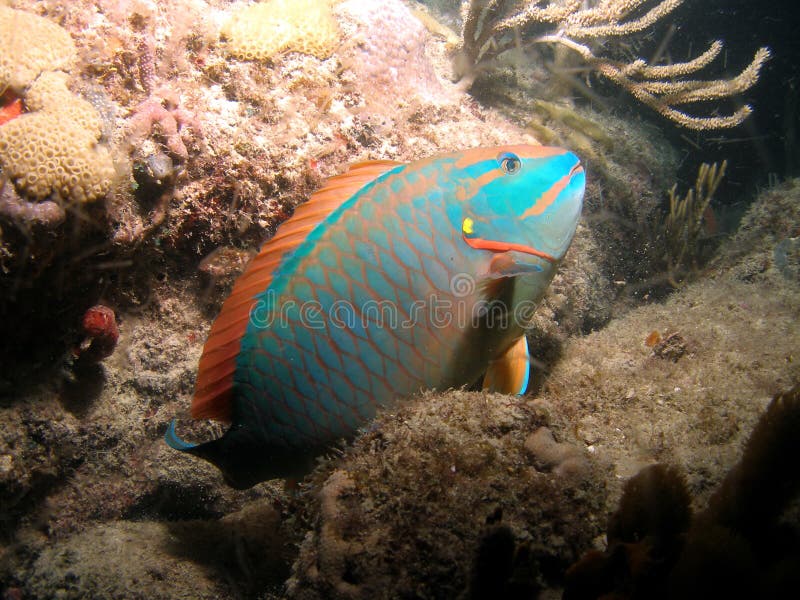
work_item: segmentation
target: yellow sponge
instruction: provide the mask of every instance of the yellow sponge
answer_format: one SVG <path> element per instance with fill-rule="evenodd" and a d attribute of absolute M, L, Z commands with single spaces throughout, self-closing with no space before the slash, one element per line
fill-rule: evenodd
<path fill-rule="evenodd" d="M 69 70 L 76 61 L 77 53 L 72 39 L 66 30 L 39 16 L 0 5 L 0 82 L 0 93 L 8 86 L 20 93 L 33 82 L 42 71 L 59 70 Z"/>
<path fill-rule="evenodd" d="M 221 34 L 227 41 L 227 50 L 230 55 L 243 60 L 266 60 L 278 53 L 286 51 L 295 51 L 323 58 L 329 57 L 338 42 L 339 36 L 337 24 L 331 12 L 330 0 L 269 0 L 236 9 L 222 29 Z"/>
<path fill-rule="evenodd" d="M 26 106 L 30 111 L 0 126 L 0 164 L 4 174 L 9 176 L 19 192 L 31 200 L 43 200 L 51 196 L 70 202 L 89 202 L 104 196 L 110 189 L 115 172 L 110 154 L 106 148 L 97 144 L 101 134 L 101 120 L 91 104 L 71 93 L 66 86 L 67 76 L 64 72 L 44 72 L 31 86 L 25 98 Z"/>

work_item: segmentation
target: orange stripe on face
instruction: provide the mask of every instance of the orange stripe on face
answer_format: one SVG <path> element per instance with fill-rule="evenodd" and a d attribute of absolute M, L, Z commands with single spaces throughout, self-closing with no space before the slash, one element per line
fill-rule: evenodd
<path fill-rule="evenodd" d="M 502 169 L 498 167 L 487 172 L 474 179 L 464 182 L 465 185 L 459 186 L 456 190 L 456 200 L 460 202 L 465 202 L 472 198 L 478 191 L 488 184 L 497 179 L 506 175 Z"/>
<path fill-rule="evenodd" d="M 537 216 L 542 214 L 555 200 L 568 184 L 571 178 L 571 173 L 562 178 L 551 186 L 544 194 L 538 198 L 532 206 L 522 213 L 521 218 L 526 218 L 530 216 Z"/>
<path fill-rule="evenodd" d="M 481 175 L 477 178 L 474 181 L 478 189 L 482 188 L 496 179 L 505 175 L 505 173 L 502 169 L 498 167 L 497 169 L 493 169 Z"/>
<path fill-rule="evenodd" d="M 489 240 L 485 240 L 480 238 L 470 238 L 463 236 L 464 241 L 473 248 L 489 250 L 495 252 L 499 252 L 516 251 L 532 255 L 537 256 L 550 262 L 557 262 L 553 256 L 530 246 L 520 244 Z"/>
<path fill-rule="evenodd" d="M 536 202 L 521 215 L 523 219 L 530 216 L 536 216 L 540 215 L 553 203 L 560 193 L 564 190 L 571 180 L 572 176 L 583 171 L 582 165 L 578 164 L 571 169 L 570 173 L 552 185 L 550 189 L 537 199 Z"/>
<path fill-rule="evenodd" d="M 452 165 L 457 169 L 465 169 L 481 161 L 497 159 L 498 148 L 478 148 L 465 151 Z"/>

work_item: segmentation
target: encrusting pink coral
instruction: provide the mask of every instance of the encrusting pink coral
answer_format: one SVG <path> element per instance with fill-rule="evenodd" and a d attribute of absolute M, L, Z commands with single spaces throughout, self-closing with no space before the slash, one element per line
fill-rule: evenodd
<path fill-rule="evenodd" d="M 163 136 L 167 149 L 178 159 L 185 162 L 188 158 L 188 151 L 181 135 L 181 130 L 187 126 L 196 134 L 200 133 L 200 123 L 192 113 L 180 107 L 178 94 L 168 91 L 159 91 L 139 105 L 135 110 L 129 121 L 130 143 L 134 146 L 152 133 L 154 125 L 158 127 L 159 133 Z"/>
<path fill-rule="evenodd" d="M 139 81 L 142 87 L 148 94 L 152 93 L 156 78 L 155 65 L 155 56 L 154 43 L 152 37 L 141 36 L 137 43 Z"/>

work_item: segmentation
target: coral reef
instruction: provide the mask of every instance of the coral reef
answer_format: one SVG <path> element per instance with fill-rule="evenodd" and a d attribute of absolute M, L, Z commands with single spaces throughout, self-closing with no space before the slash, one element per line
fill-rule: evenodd
<path fill-rule="evenodd" d="M 56 268 L 63 274 L 64 266 L 73 263 L 75 254 L 84 254 L 84 247 L 73 253 L 80 241 L 90 246 L 98 243 L 92 235 L 101 229 L 102 203 L 95 202 L 106 196 L 117 177 L 109 149 L 100 140 L 107 130 L 94 106 L 71 91 L 68 84 L 78 63 L 77 49 L 70 32 L 45 18 L 24 11 L 3 6 L 0 10 L 0 28 L 4 42 L 0 55 L 0 88 L 3 100 L 3 116 L 0 122 L 0 217 L 3 233 L 0 242 L 0 268 L 5 276 L 0 281 L 0 310 L 20 318 L 11 320 L 17 344 L 11 361 L 3 350 L 3 361 L 9 366 L 25 355 L 25 334 L 38 326 L 22 315 L 41 315 L 52 312 L 38 305 L 46 302 L 40 290 L 23 299 L 36 280 L 56 262 L 60 262 Z M 77 287 L 87 279 L 84 271 L 74 281 Z M 62 276 L 48 282 L 61 288 Z"/>
<path fill-rule="evenodd" d="M 43 200 L 51 197 L 66 203 L 78 203 L 94 201 L 102 197 L 110 190 L 115 171 L 108 150 L 98 144 L 102 129 L 100 118 L 92 106 L 69 91 L 66 84 L 67 74 L 59 72 L 47 72 L 40 75 L 27 90 L 25 97 L 27 112 L 0 127 L 0 164 L 4 174 L 13 182 L 20 193 L 33 200 Z"/>
<path fill-rule="evenodd" d="M 336 5 L 335 10 L 347 34 L 346 43 L 338 51 L 343 64 L 354 74 L 356 87 L 369 89 L 369 109 L 389 113 L 418 95 L 429 101 L 441 103 L 450 99 L 435 72 L 425 50 L 429 38 L 420 22 L 402 4 L 391 2 L 385 4 L 382 10 L 377 11 L 369 5 L 357 0 L 347 0 Z M 381 36 L 374 35 L 375 30 L 383 32 Z"/>
<path fill-rule="evenodd" d="M 114 171 L 108 151 L 97 144 L 101 134 L 100 119 L 91 105 L 67 90 L 67 73 L 76 63 L 76 47 L 67 31 L 41 17 L 6 7 L 0 7 L 0 37 L 9 41 L 0 55 L 0 90 L 10 89 L 19 94 L 26 112 L 4 122 L 0 127 L 0 166 L 4 176 L 11 180 L 19 192 L 31 200 L 42 201 L 49 197 L 66 202 L 83 202 L 97 200 L 109 191 Z M 13 218 L 56 225 L 63 221 L 50 214 L 45 219 L 32 208 L 19 204 Z M 15 205 L 5 202 L 11 209 Z"/>
<path fill-rule="evenodd" d="M 691 519 L 690 496 L 678 469 L 659 464 L 650 466 L 626 482 L 618 509 L 609 520 L 607 550 L 589 552 L 568 570 L 564 600 L 588 599 L 609 595 L 620 598 L 702 598 L 717 594 L 731 598 L 747 598 L 759 595 L 759 590 L 765 590 L 770 598 L 792 593 L 798 577 L 786 567 L 797 566 L 800 553 L 800 530 L 778 521 L 800 489 L 800 480 L 792 464 L 791 449 L 800 431 L 800 387 L 775 397 L 759 420 L 745 447 L 742 459 L 731 470 L 711 498 L 705 510 Z"/>
<path fill-rule="evenodd" d="M 426 394 L 394 413 L 381 416 L 344 454 L 312 499 L 312 510 L 317 516 L 313 530 L 306 535 L 287 590 L 290 598 L 383 597 L 389 589 L 393 597 L 456 597 L 466 592 L 471 578 L 470 568 L 489 531 L 501 524 L 511 530 L 510 543 L 528 548 L 532 583 L 551 586 L 558 581 L 567 563 L 596 536 L 604 492 L 601 473 L 585 452 L 566 442 L 556 443 L 549 432 L 538 428 L 546 422 L 541 412 L 521 401 L 503 396 L 455 392 L 437 396 Z M 314 478 L 323 478 L 330 468 L 318 472 Z"/>
<path fill-rule="evenodd" d="M 534 43 L 558 45 L 575 52 L 593 70 L 626 90 L 637 100 L 681 126 L 697 130 L 729 128 L 741 124 L 753 110 L 746 104 L 729 115 L 692 116 L 676 107 L 692 103 L 717 101 L 743 93 L 757 83 L 761 68 L 771 55 L 769 49 L 764 47 L 757 50 L 751 63 L 736 76 L 729 79 L 701 80 L 687 78 L 704 69 L 721 54 L 723 43 L 718 40 L 713 42 L 706 51 L 691 60 L 662 65 L 649 63 L 640 58 L 628 63 L 599 55 L 607 39 L 639 34 L 664 19 L 682 4 L 682 0 L 611 0 L 590 4 L 574 0 L 555 2 L 547 0 L 532 0 L 507 6 L 503 3 L 484 3 L 477 0 L 463 0 L 462 5 L 462 49 L 460 69 L 472 71 L 471 79 L 481 63 L 490 64 L 502 53 L 519 46 L 522 35 Z"/>
<path fill-rule="evenodd" d="M 670 208 L 664 224 L 664 234 L 667 251 L 667 268 L 671 285 L 677 287 L 684 271 L 697 272 L 700 256 L 699 238 L 704 219 L 709 213 L 709 205 L 725 173 L 728 161 L 723 161 L 721 165 L 715 163 L 711 165 L 704 163 L 700 166 L 694 188 L 689 190 L 682 199 L 676 195 L 676 184 L 669 190 Z"/>
<path fill-rule="evenodd" d="M 13 185 L 7 182 L 4 177 L 0 176 L 0 216 L 4 217 L 9 220 L 34 225 L 41 225 L 48 229 L 57 227 L 66 219 L 65 209 L 56 201 L 48 200 L 37 202 L 31 202 L 19 197 Z"/>
<path fill-rule="evenodd" d="M 252 503 L 217 521 L 186 521 L 172 524 L 151 521 L 121 522 L 96 525 L 45 548 L 33 564 L 26 589 L 34 597 L 84 598 L 88 597 L 110 600 L 121 598 L 152 599 L 176 598 L 180 593 L 195 598 L 231 597 L 232 592 L 243 597 L 251 597 L 255 590 L 276 588 L 286 574 L 285 562 L 287 546 L 281 535 L 280 513 L 266 503 Z M 234 579 L 239 582 L 231 589 L 224 581 Z M 208 568 L 207 563 L 217 561 L 217 568 Z"/>
<path fill-rule="evenodd" d="M 800 231 L 800 179 L 791 179 L 782 184 L 762 192 L 743 217 L 739 228 L 725 246 L 725 251 L 717 256 L 711 263 L 721 268 L 731 268 L 736 277 L 742 281 L 764 283 L 770 281 L 775 268 L 784 275 L 786 263 L 781 261 L 781 252 L 776 252 L 783 244 L 787 251 Z"/>
<path fill-rule="evenodd" d="M 800 289 L 782 275 L 771 254 L 777 239 L 796 228 L 799 214 L 786 203 L 791 202 L 797 185 L 789 184 L 780 190 L 764 192 L 743 218 L 741 231 L 722 247 L 713 272 L 662 302 L 641 306 L 582 339 L 570 340 L 563 349 L 559 361 L 546 380 L 541 399 L 575 424 L 579 436 L 598 458 L 614 463 L 618 477 L 629 478 L 644 465 L 659 461 L 670 461 L 684 468 L 692 494 L 702 503 L 719 479 L 718 465 L 732 464 L 742 440 L 776 389 L 789 387 L 800 375 L 791 356 L 799 332 L 792 308 L 800 303 Z M 658 331 L 658 341 L 645 342 L 653 330 Z M 611 485 L 613 499 L 620 491 Z"/>
<path fill-rule="evenodd" d="M 676 154 L 656 130 L 542 94 L 526 99 L 531 74 L 465 92 L 449 81 L 451 39 L 433 22 L 423 26 L 403 2 L 339 2 L 329 10 L 340 34 L 318 55 L 283 46 L 264 59 L 246 60 L 229 55 L 232 40 L 219 38 L 235 7 L 226 0 L 78 0 L 69 3 L 14 0 L 13 12 L 0 0 L 2 17 L 40 28 L 47 40 L 0 56 L 3 70 L 21 55 L 34 67 L 0 103 L 10 111 L 0 131 L 66 108 L 50 135 L 79 123 L 88 126 L 83 152 L 103 174 L 91 184 L 61 182 L 46 192 L 42 177 L 27 187 L 4 161 L 0 202 L 0 337 L 8 341 L 0 350 L 0 588 L 7 597 L 276 597 L 289 574 L 295 597 L 390 595 L 394 589 L 413 595 L 559 592 L 566 567 L 590 548 L 602 549 L 603 514 L 617 505 L 623 481 L 648 464 L 667 459 L 680 467 L 696 508 L 702 506 L 737 457 L 744 439 L 771 396 L 797 381 L 796 342 L 798 205 L 796 181 L 766 192 L 745 217 L 739 233 L 699 275 L 662 303 L 617 294 L 624 284 L 656 276 L 663 251 L 648 228 L 675 177 Z M 274 481 L 240 493 L 227 488 L 214 468 L 168 450 L 161 437 L 171 419 L 186 415 L 203 339 L 234 277 L 255 250 L 322 181 L 354 162 L 372 159 L 408 160 L 445 151 L 538 139 L 577 149 L 590 174 L 584 225 L 533 322 L 530 343 L 534 364 L 532 395 L 521 399 L 460 391 L 429 395 L 381 416 L 354 444 L 325 463 L 293 494 Z M 82 316 L 99 302 L 114 309 L 118 345 L 102 362 L 84 365 L 71 352 L 84 338 Z M 218 437 L 221 427 L 214 423 L 186 424 L 194 440 Z M 43 83 L 60 99 L 59 109 L 36 103 Z M 35 58 L 51 44 L 59 44 L 58 57 Z M 655 330 L 660 338 L 649 347 L 643 341 Z"/>
<path fill-rule="evenodd" d="M 7 87 L 21 94 L 43 71 L 69 71 L 77 60 L 76 47 L 68 32 L 54 23 L 34 14 L 0 5 L 0 37 L 3 41 L 3 47 L 0 53 L 0 91 L 5 92 Z"/>
<path fill-rule="evenodd" d="M 128 122 L 129 132 L 127 141 L 131 147 L 138 148 L 147 137 L 156 130 L 163 139 L 167 150 L 177 159 L 184 162 L 188 159 L 189 154 L 182 138 L 183 129 L 188 126 L 192 131 L 194 135 L 200 135 L 201 127 L 195 115 L 183 108 L 176 94 L 168 90 L 164 90 L 137 106 Z"/>
<path fill-rule="evenodd" d="M 330 10 L 330 0 L 266 0 L 252 4 L 246 5 L 236 8 L 221 30 L 221 34 L 227 41 L 226 48 L 231 55 L 242 60 L 266 60 L 283 51 L 296 51 L 322 58 L 328 58 L 339 40 L 339 32 Z"/>

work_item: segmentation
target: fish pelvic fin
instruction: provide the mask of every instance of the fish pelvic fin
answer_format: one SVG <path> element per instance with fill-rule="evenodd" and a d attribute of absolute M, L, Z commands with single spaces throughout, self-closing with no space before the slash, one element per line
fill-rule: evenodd
<path fill-rule="evenodd" d="M 523 335 L 504 353 L 489 364 L 483 382 L 483 390 L 507 394 L 523 395 L 528 386 L 530 370 L 530 361 L 526 337 Z"/>

